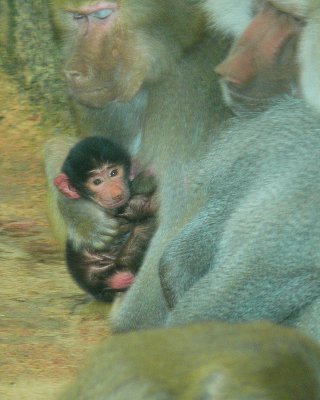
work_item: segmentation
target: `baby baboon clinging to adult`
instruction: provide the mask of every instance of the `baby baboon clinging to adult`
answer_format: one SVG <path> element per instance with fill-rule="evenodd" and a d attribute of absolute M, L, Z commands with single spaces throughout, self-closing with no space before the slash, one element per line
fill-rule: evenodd
<path fill-rule="evenodd" d="M 127 152 L 120 146 L 101 136 L 93 136 L 82 140 L 71 149 L 63 164 L 61 173 L 55 178 L 54 183 L 63 195 L 70 199 L 76 200 L 82 197 L 93 201 L 110 214 L 118 219 L 125 229 L 117 236 L 112 244 L 99 251 L 88 248 L 78 248 L 70 237 L 66 245 L 66 258 L 69 271 L 78 284 L 97 299 L 107 301 L 112 300 L 115 292 L 126 290 L 132 283 L 141 263 L 146 249 L 156 227 L 156 206 L 154 197 L 156 186 L 154 176 L 147 172 L 138 173 Z"/>

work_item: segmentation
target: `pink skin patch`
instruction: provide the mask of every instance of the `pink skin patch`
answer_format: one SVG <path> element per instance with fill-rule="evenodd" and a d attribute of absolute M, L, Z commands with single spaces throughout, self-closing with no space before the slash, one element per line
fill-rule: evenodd
<path fill-rule="evenodd" d="M 125 272 L 119 272 L 115 273 L 112 277 L 107 280 L 107 284 L 111 289 L 122 290 L 120 289 L 125 289 L 131 286 L 134 280 L 134 275 L 127 271 Z"/>
<path fill-rule="evenodd" d="M 112 11 L 116 11 L 117 9 L 117 5 L 116 3 L 99 1 L 94 5 L 84 5 L 79 7 L 75 7 L 69 6 L 71 7 L 67 7 L 64 9 L 68 12 L 75 13 L 82 13 L 86 15 L 88 15 L 92 13 L 106 9 L 108 9 Z"/>
<path fill-rule="evenodd" d="M 137 160 L 133 159 L 131 163 L 131 169 L 129 175 L 129 180 L 132 181 L 141 173 L 143 173 L 143 175 L 148 177 L 151 176 L 155 175 L 153 167 L 150 164 L 145 171 L 143 171 Z"/>
<path fill-rule="evenodd" d="M 222 76 L 227 81 L 237 85 L 243 85 L 250 81 L 250 79 L 254 78 L 261 69 L 275 64 L 280 51 L 289 40 L 291 38 L 299 32 L 300 25 L 297 21 L 278 11 L 268 6 L 262 9 L 253 19 L 239 39 L 235 42 L 231 49 L 227 58 L 215 68 L 215 72 Z"/>
<path fill-rule="evenodd" d="M 54 178 L 54 184 L 65 197 L 72 199 L 79 199 L 80 197 L 75 188 L 70 184 L 69 179 L 66 174 L 62 173 L 59 174 L 59 175 Z"/>

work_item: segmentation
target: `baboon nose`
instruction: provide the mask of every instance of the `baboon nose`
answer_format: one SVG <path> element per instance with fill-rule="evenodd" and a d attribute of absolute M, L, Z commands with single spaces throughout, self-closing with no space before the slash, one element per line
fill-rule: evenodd
<path fill-rule="evenodd" d="M 123 195 L 121 194 L 117 194 L 119 195 L 114 195 L 113 198 L 113 200 L 117 201 L 121 201 L 123 199 Z"/>
<path fill-rule="evenodd" d="M 64 72 L 65 76 L 67 80 L 71 83 L 73 83 L 80 82 L 83 78 L 80 72 L 75 70 L 70 70 L 72 71 L 67 70 L 65 71 Z"/>

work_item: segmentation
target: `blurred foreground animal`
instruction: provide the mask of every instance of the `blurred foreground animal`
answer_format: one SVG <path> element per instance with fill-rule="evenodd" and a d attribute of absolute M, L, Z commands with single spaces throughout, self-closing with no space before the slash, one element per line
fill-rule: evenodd
<path fill-rule="evenodd" d="M 91 357 L 90 361 L 70 388 L 58 400 L 232 400 L 320 400 L 320 349 L 315 343 L 293 330 L 262 322 L 242 324 L 231 324 L 213 323 L 185 326 L 183 327 L 124 334 L 120 334 L 105 341 Z"/>

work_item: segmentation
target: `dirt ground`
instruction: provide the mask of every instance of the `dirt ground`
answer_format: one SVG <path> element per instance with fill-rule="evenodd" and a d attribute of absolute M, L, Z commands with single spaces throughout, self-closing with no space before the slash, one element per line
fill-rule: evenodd
<path fill-rule="evenodd" d="M 0 301 L 0 398 L 8 400 L 42 399 L 54 399 L 62 386 L 72 377 L 90 349 L 109 334 L 106 321 L 109 305 L 93 302 L 80 305 L 84 295 L 71 280 L 65 268 L 62 252 L 51 232 L 47 217 L 46 190 L 41 149 L 45 141 L 54 134 L 54 129 L 45 128 L 42 122 L 42 111 L 29 103 L 26 96 L 19 92 L 13 81 L 6 76 L 0 73 L 0 228 L 0 268 L 1 278 Z"/>

